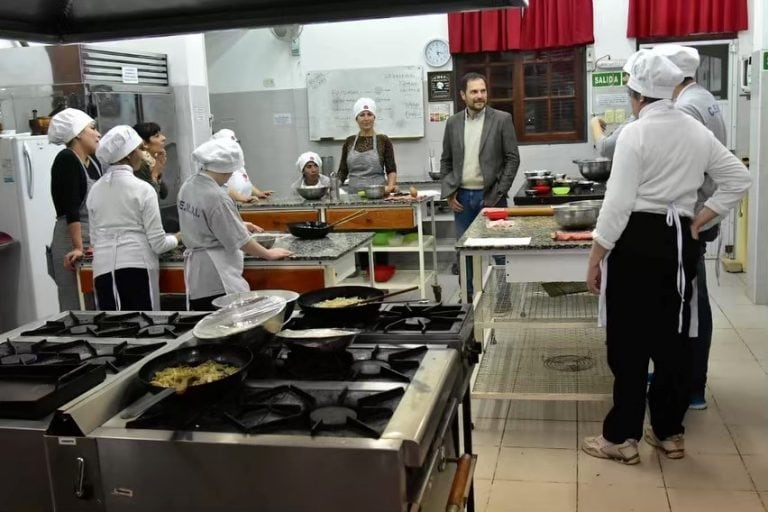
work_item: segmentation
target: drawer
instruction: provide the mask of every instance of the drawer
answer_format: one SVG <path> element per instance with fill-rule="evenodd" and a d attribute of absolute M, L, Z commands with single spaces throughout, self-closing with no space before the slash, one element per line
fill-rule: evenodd
<path fill-rule="evenodd" d="M 245 268 L 243 276 L 249 284 L 252 290 L 267 289 L 284 289 L 302 293 L 319 289 L 324 288 L 325 284 L 325 273 L 323 267 L 262 267 L 260 268 Z"/>
<path fill-rule="evenodd" d="M 288 232 L 287 224 L 299 222 L 316 221 L 320 218 L 317 210 L 269 210 L 267 211 L 240 211 L 241 217 L 244 221 L 253 223 L 267 231 Z"/>
<path fill-rule="evenodd" d="M 337 231 L 391 229 L 410 229 L 415 227 L 415 217 L 413 208 L 370 208 L 366 210 L 366 214 L 351 221 L 334 228 Z M 332 223 L 357 211 L 357 209 L 340 209 L 333 208 L 326 211 L 327 222 Z"/>

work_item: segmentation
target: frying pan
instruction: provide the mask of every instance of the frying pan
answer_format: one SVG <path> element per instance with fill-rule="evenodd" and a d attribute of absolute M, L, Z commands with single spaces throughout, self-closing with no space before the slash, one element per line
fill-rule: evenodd
<path fill-rule="evenodd" d="M 338 298 L 347 298 L 358 297 L 362 299 L 378 298 L 386 294 L 383 290 L 371 287 L 361 286 L 336 286 L 305 293 L 299 296 L 297 303 L 305 315 L 330 321 L 369 321 L 375 319 L 381 306 L 379 303 L 355 305 L 341 308 L 324 308 L 313 305 L 326 300 Z"/>
<path fill-rule="evenodd" d="M 320 221 L 316 221 L 293 223 L 287 225 L 290 233 L 297 238 L 306 239 L 319 239 L 324 237 L 336 226 L 352 220 L 365 214 L 366 210 L 357 210 L 351 214 L 331 224 Z"/>
<path fill-rule="evenodd" d="M 138 372 L 138 378 L 142 385 L 154 394 L 141 400 L 124 411 L 120 418 L 126 419 L 138 417 L 154 405 L 178 391 L 174 388 L 168 388 L 151 384 L 156 373 L 167 368 L 179 366 L 196 366 L 208 361 L 212 361 L 236 367 L 236 372 L 214 382 L 188 386 L 184 392 L 178 396 L 186 400 L 192 400 L 212 398 L 231 388 L 236 386 L 243 381 L 246 375 L 246 371 L 253 358 L 251 351 L 247 348 L 239 345 L 202 344 L 196 346 L 173 350 L 165 353 L 145 363 Z"/>
<path fill-rule="evenodd" d="M 354 340 L 361 331 L 356 329 L 317 328 L 318 329 L 290 330 L 284 330 L 276 335 L 288 348 L 299 346 L 321 352 L 331 352 L 342 351 L 352 344 Z"/>

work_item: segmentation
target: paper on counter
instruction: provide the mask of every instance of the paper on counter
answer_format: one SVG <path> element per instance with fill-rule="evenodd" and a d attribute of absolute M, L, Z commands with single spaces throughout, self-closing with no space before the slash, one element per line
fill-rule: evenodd
<path fill-rule="evenodd" d="M 468 238 L 464 245 L 468 247 L 496 247 L 519 246 L 523 246 L 530 245 L 531 241 L 531 237 L 514 238 L 510 237 L 503 238 Z"/>

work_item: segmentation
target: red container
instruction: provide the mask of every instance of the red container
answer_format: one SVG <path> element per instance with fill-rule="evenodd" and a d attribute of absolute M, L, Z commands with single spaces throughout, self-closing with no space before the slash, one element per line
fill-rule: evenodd
<path fill-rule="evenodd" d="M 532 188 L 535 190 L 537 194 L 541 195 L 546 194 L 551 192 L 551 187 L 547 185 L 538 185 Z"/>
<path fill-rule="evenodd" d="M 485 213 L 486 217 L 490 220 L 504 220 L 508 218 L 508 214 L 507 214 L 506 210 L 492 210 Z"/>
<path fill-rule="evenodd" d="M 375 264 L 374 267 L 374 280 L 379 283 L 386 282 L 390 280 L 394 276 L 396 269 L 396 265 L 384 264 Z"/>

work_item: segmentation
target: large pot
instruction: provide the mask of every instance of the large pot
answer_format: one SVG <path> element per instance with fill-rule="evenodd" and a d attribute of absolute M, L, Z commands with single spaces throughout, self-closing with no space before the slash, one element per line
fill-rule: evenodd
<path fill-rule="evenodd" d="M 554 218 L 558 225 L 565 230 L 583 230 L 593 228 L 596 224 L 602 203 L 600 200 L 591 200 L 589 201 L 579 201 L 571 202 L 560 205 L 553 206 Z"/>
<path fill-rule="evenodd" d="M 331 308 L 317 307 L 316 304 L 323 301 L 338 298 L 347 298 L 358 297 L 362 299 L 368 299 L 383 296 L 385 292 L 377 288 L 362 286 L 336 286 L 305 293 L 299 296 L 297 303 L 307 316 L 332 322 L 349 323 L 371 321 L 377 318 L 380 307 L 379 303 L 356 305 L 339 308 Z"/>
<path fill-rule="evenodd" d="M 587 159 L 573 160 L 577 165 L 581 174 L 585 179 L 598 182 L 603 182 L 607 181 L 610 175 L 612 160 L 605 158 L 598 158 L 594 159 Z"/>

